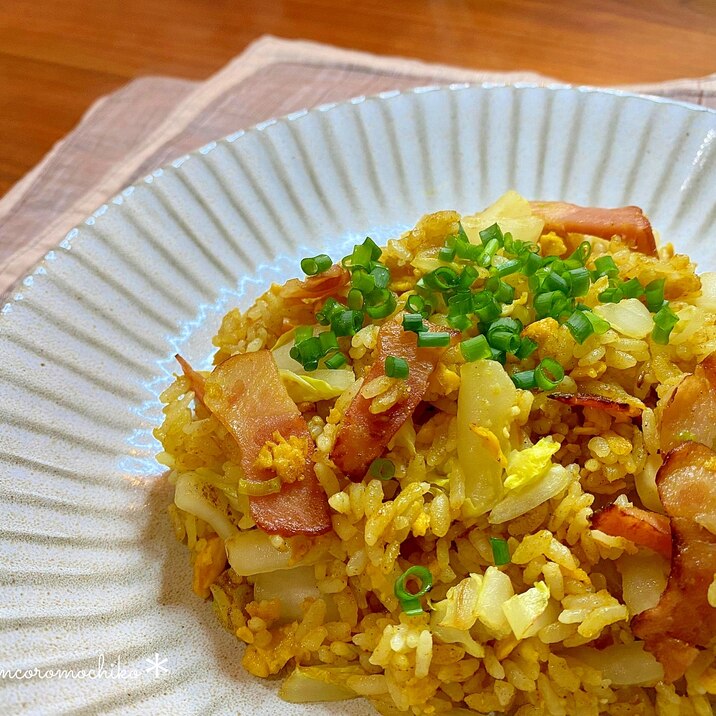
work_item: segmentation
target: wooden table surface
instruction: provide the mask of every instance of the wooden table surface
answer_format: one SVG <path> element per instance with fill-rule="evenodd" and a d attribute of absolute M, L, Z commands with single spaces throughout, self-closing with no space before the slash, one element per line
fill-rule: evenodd
<path fill-rule="evenodd" d="M 6 0 L 0 3 L 0 195 L 37 163 L 56 141 L 68 132 L 95 99 L 140 75 L 163 74 L 199 79 L 210 75 L 262 34 L 309 39 L 350 48 L 488 70 L 533 70 L 575 83 L 606 84 L 654 81 L 709 74 L 716 71 L 716 0 L 253 0 Z"/>

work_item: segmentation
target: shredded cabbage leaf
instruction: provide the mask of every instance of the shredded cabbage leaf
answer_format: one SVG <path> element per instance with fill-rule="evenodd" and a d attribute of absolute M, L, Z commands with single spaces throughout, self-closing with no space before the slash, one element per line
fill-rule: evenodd
<path fill-rule="evenodd" d="M 523 487 L 544 476 L 552 465 L 551 457 L 560 449 L 560 444 L 554 440 L 550 435 L 541 439 L 534 445 L 523 450 L 512 450 L 507 459 L 507 476 L 504 482 L 505 489 L 510 490 Z"/>
<path fill-rule="evenodd" d="M 307 374 L 301 374 L 285 369 L 280 369 L 279 374 L 292 400 L 297 403 L 302 402 L 314 402 L 334 398 L 340 395 L 354 383 L 355 379 L 353 371 L 344 369 L 334 370 L 317 370 Z"/>
<path fill-rule="evenodd" d="M 550 590 L 544 582 L 540 581 L 523 593 L 515 595 L 503 603 L 502 610 L 516 638 L 521 639 L 531 635 L 533 628 L 547 608 L 550 600 Z"/>

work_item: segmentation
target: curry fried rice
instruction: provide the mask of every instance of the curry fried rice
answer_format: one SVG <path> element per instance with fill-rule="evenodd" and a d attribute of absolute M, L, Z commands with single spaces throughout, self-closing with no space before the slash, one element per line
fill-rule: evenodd
<path fill-rule="evenodd" d="M 433 213 L 382 249 L 368 238 L 339 262 L 321 254 L 300 262 L 306 277 L 273 286 L 247 310 L 227 313 L 215 338 L 214 370 L 197 372 L 180 356 L 181 371 L 162 395 L 165 421 L 155 432 L 176 498 L 168 510 L 177 536 L 190 550 L 195 594 L 211 600 L 220 622 L 246 644 L 242 665 L 255 676 L 285 675 L 279 694 L 287 701 L 308 703 L 366 697 L 379 713 L 539 715 L 711 714 L 716 685 L 716 324 L 716 274 L 697 274 L 691 260 L 656 242 L 648 221 L 638 208 L 596 209 L 555 202 L 530 202 L 510 191 L 481 213 L 461 216 L 452 210 Z"/>

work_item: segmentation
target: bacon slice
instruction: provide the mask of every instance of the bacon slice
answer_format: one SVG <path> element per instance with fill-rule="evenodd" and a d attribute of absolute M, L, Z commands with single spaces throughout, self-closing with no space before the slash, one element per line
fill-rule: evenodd
<path fill-rule="evenodd" d="M 533 201 L 531 204 L 532 212 L 545 222 L 544 230 L 560 234 L 577 233 L 598 237 L 609 240 L 616 235 L 622 236 L 631 248 L 647 255 L 657 256 L 656 244 L 650 222 L 639 207 L 631 206 L 610 209 L 591 207 L 583 207 L 569 203 Z"/>
<path fill-rule="evenodd" d="M 662 452 L 668 452 L 680 443 L 688 440 L 701 443 L 711 448 L 716 447 L 716 354 L 711 354 L 695 368 L 695 372 L 684 379 L 672 394 L 662 413 L 660 438 Z"/>
<path fill-rule="evenodd" d="M 386 358 L 391 355 L 405 359 L 409 366 L 406 396 L 384 412 L 376 414 L 370 412 L 371 399 L 366 398 L 359 392 L 353 399 L 342 419 L 331 456 L 336 465 L 354 481 L 362 480 L 371 462 L 380 455 L 387 444 L 419 404 L 426 392 L 429 378 L 436 366 L 443 349 L 417 348 L 417 335 L 413 332 L 403 330 L 401 315 L 394 320 L 388 321 L 380 329 L 378 336 L 378 353 L 375 361 L 365 378 L 364 384 L 385 375 L 384 363 Z"/>
<path fill-rule="evenodd" d="M 657 485 L 662 502 L 671 517 L 672 537 L 671 571 L 665 592 L 656 606 L 637 615 L 632 622 L 633 633 L 646 642 L 646 646 L 663 664 L 667 681 L 672 682 L 681 677 L 699 651 L 694 647 L 705 647 L 716 635 L 716 611 L 708 602 L 707 593 L 716 571 L 716 536 L 698 524 L 697 520 L 702 514 L 716 514 L 716 453 L 706 446 L 691 442 L 682 444 L 668 454 L 657 476 Z"/>
<path fill-rule="evenodd" d="M 194 370 L 190 364 L 179 354 L 175 354 L 175 358 L 182 369 L 183 373 L 189 380 L 191 388 L 198 400 L 203 403 L 204 401 L 204 387 L 205 379 L 198 371 Z"/>
<path fill-rule="evenodd" d="M 235 355 L 218 365 L 205 382 L 204 403 L 237 441 L 241 449 L 241 465 L 248 479 L 260 481 L 272 478 L 275 474 L 269 470 L 256 468 L 255 464 L 259 451 L 278 432 L 286 440 L 293 436 L 306 440 L 307 452 L 303 474 L 297 481 L 283 484 L 280 492 L 264 496 L 249 498 L 251 515 L 257 525 L 267 533 L 288 536 L 299 534 L 316 535 L 330 531 L 331 523 L 327 498 L 314 473 L 311 457 L 315 447 L 305 421 L 284 387 L 273 359 L 267 349 L 259 352 Z"/>
<path fill-rule="evenodd" d="M 279 290 L 279 296 L 287 300 L 306 301 L 315 301 L 339 294 L 341 290 L 350 283 L 350 273 L 338 264 L 334 264 L 331 268 L 322 273 L 304 280 L 292 279 L 286 282 Z"/>
<path fill-rule="evenodd" d="M 630 417 L 640 417 L 642 412 L 637 406 L 624 402 L 616 401 L 601 395 L 582 393 L 571 394 L 563 393 L 550 393 L 548 397 L 564 404 L 580 407 L 588 407 L 604 411 L 612 414 L 623 415 Z"/>
<path fill-rule="evenodd" d="M 613 536 L 626 538 L 638 545 L 651 549 L 659 553 L 667 559 L 671 559 L 672 547 L 671 527 L 669 518 L 659 514 L 634 507 L 612 504 L 594 514 L 592 518 L 592 527 Z"/>

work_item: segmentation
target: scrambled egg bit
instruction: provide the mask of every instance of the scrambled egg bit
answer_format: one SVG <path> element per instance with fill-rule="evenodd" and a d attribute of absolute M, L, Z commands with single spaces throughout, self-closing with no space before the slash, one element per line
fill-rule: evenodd
<path fill-rule="evenodd" d="M 308 455 L 308 445 L 306 439 L 291 435 L 287 441 L 277 430 L 273 435 L 273 439 L 266 442 L 261 449 L 254 464 L 257 468 L 271 470 L 285 483 L 292 483 L 304 478 L 306 460 Z"/>

